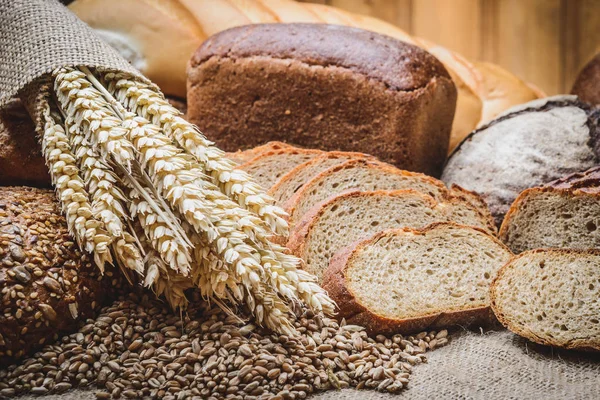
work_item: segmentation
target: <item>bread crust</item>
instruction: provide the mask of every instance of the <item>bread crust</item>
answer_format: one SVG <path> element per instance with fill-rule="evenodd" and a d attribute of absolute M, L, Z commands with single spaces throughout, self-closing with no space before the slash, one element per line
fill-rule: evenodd
<path fill-rule="evenodd" d="M 329 151 L 320 156 L 301 164 L 295 167 L 282 176 L 268 191 L 268 194 L 272 195 L 278 192 L 280 188 L 302 170 L 325 159 L 341 159 L 345 158 L 352 159 L 363 159 L 377 161 L 376 157 L 364 153 L 356 152 Z"/>
<path fill-rule="evenodd" d="M 510 318 L 504 315 L 497 301 L 497 294 L 499 282 L 514 266 L 515 261 L 533 254 L 537 254 L 542 253 L 550 255 L 570 254 L 585 255 L 592 255 L 600 257 L 600 250 L 594 249 L 583 250 L 581 249 L 533 249 L 514 256 L 500 269 L 490 286 L 490 294 L 491 308 L 499 322 L 505 327 L 514 333 L 531 341 L 542 345 L 549 346 L 560 347 L 571 350 L 600 352 L 600 338 L 595 341 L 590 341 L 578 340 L 567 343 L 550 338 L 537 336 L 532 332 L 527 332 L 511 322 Z"/>
<path fill-rule="evenodd" d="M 581 100 L 594 105 L 600 104 L 600 54 L 597 54 L 593 59 L 588 62 L 580 72 L 575 81 L 572 88 L 571 93 L 577 95 Z"/>
<path fill-rule="evenodd" d="M 229 152 L 225 154 L 226 157 L 236 162 L 241 165 L 249 161 L 259 155 L 268 151 L 271 151 L 294 147 L 286 143 L 278 141 L 271 141 L 263 145 L 247 149 L 244 150 L 240 149 L 234 152 Z"/>
<path fill-rule="evenodd" d="M 316 155 L 324 152 L 320 150 L 297 148 L 299 147 L 290 146 L 279 149 L 262 152 L 254 157 L 248 161 L 240 165 L 239 169 L 245 170 L 249 167 L 255 164 L 262 162 L 265 158 L 273 156 L 292 154 L 314 154 Z"/>
<path fill-rule="evenodd" d="M 452 202 L 461 201 L 470 205 L 481 217 L 485 222 L 490 234 L 497 236 L 498 234 L 498 229 L 489 208 L 483 199 L 476 192 L 467 190 L 456 184 L 452 184 L 449 190 L 449 194 L 448 201 Z"/>
<path fill-rule="evenodd" d="M 360 249 L 386 235 L 400 233 L 408 233 L 416 235 L 423 235 L 439 226 L 453 226 L 476 230 L 486 235 L 510 253 L 509 249 L 498 240 L 483 230 L 475 227 L 470 227 L 453 223 L 434 223 L 422 229 L 412 229 L 408 228 L 387 230 L 379 233 L 365 240 L 359 241 L 340 251 L 333 257 L 324 275 L 323 287 L 338 305 L 339 309 L 339 318 L 345 318 L 347 322 L 364 326 L 370 333 L 398 333 L 407 334 L 430 329 L 437 329 L 457 325 L 466 327 L 477 325 L 488 326 L 494 324 L 495 318 L 489 307 L 482 307 L 446 313 L 441 312 L 420 317 L 397 320 L 378 315 L 359 303 L 355 296 L 346 284 L 345 272 L 349 263 Z"/>
<path fill-rule="evenodd" d="M 568 196 L 588 196 L 592 197 L 596 200 L 600 200 L 600 166 L 594 167 L 582 172 L 571 174 L 551 182 L 543 186 L 531 188 L 522 191 L 511 205 L 503 221 L 498 235 L 503 242 L 508 243 L 510 239 L 510 229 L 514 219 L 522 206 L 528 201 L 531 196 L 542 193 L 555 193 Z"/>
<path fill-rule="evenodd" d="M 305 194 L 309 192 L 312 186 L 316 185 L 320 180 L 341 170 L 352 168 L 356 166 L 366 166 L 370 168 L 375 168 L 387 173 L 397 175 L 416 177 L 428 182 L 432 185 L 437 187 L 442 194 L 448 192 L 442 182 L 424 174 L 401 170 L 391 165 L 379 161 L 359 160 L 351 160 L 332 167 L 324 171 L 317 175 L 303 186 L 284 206 L 284 208 L 290 216 L 290 223 L 294 225 L 301 217 L 297 212 L 299 202 Z"/>
<path fill-rule="evenodd" d="M 306 249 L 307 238 L 315 224 L 325 211 L 326 206 L 346 198 L 365 196 L 378 196 L 382 195 L 397 196 L 404 194 L 411 194 L 421 196 L 430 203 L 431 208 L 435 207 L 436 203 L 432 197 L 411 189 L 405 190 L 399 190 L 391 191 L 381 190 L 364 192 L 359 190 L 351 190 L 336 194 L 321 202 L 310 209 L 301 219 L 292 231 L 286 246 L 292 254 L 302 258 Z"/>

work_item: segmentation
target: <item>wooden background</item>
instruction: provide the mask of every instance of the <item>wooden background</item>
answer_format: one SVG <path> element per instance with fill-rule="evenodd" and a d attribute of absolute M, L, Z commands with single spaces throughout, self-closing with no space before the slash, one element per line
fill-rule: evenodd
<path fill-rule="evenodd" d="M 409 33 L 435 42 L 458 52 L 470 59 L 494 62 L 514 73 L 523 79 L 533 83 L 550 95 L 569 92 L 578 72 L 600 49 L 600 0 L 305 0 L 339 7 L 350 11 L 374 16 L 395 24 Z"/>

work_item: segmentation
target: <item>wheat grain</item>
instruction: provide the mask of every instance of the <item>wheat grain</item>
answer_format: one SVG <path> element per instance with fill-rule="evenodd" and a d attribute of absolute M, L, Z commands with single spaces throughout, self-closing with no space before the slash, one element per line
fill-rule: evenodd
<path fill-rule="evenodd" d="M 195 126 L 184 119 L 180 111 L 171 106 L 162 96 L 147 85 L 129 78 L 126 74 L 104 73 L 103 77 L 109 91 L 131 111 L 149 120 L 161 128 L 168 137 L 177 142 L 179 146 L 195 157 L 200 164 L 202 169 L 211 177 L 213 183 L 225 194 L 233 199 L 241 206 L 246 208 L 265 221 L 273 233 L 284 236 L 288 234 L 287 214 L 279 207 L 275 205 L 274 199 L 267 195 L 261 187 L 253 181 L 247 173 L 235 168 L 236 164 L 224 156 L 224 152 L 213 145 Z"/>

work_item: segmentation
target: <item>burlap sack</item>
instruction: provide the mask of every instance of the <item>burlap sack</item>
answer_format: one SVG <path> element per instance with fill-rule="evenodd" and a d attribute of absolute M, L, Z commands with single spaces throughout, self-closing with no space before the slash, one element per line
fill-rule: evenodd
<path fill-rule="evenodd" d="M 395 396 L 366 391 L 347 390 L 326 392 L 312 397 L 319 400 L 374 399 L 521 399 L 525 400 L 582 399 L 600 399 L 600 361 L 599 356 L 552 350 L 533 345 L 507 331 L 482 334 L 465 332 L 452 336 L 449 346 L 430 352 L 428 364 L 416 367 L 407 390 Z M 60 66 L 86 65 L 92 67 L 102 67 L 126 71 L 141 79 L 145 78 L 99 38 L 89 28 L 55 0 L 0 0 L 0 107 L 29 85 L 29 92 L 36 93 L 30 82 Z M 60 396 L 47 396 L 51 398 L 94 399 L 93 391 L 76 391 Z"/>

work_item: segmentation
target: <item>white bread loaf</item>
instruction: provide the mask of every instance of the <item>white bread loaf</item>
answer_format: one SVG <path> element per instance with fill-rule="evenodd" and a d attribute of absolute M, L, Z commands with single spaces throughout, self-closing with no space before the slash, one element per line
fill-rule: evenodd
<path fill-rule="evenodd" d="M 401 29 L 378 19 L 351 13 L 325 5 L 296 2 L 289 0 L 77 0 L 69 6 L 77 15 L 116 45 L 140 70 L 161 87 L 166 94 L 185 97 L 185 67 L 191 54 L 208 36 L 233 27 L 254 23 L 287 22 L 309 22 L 347 25 L 380 33 L 421 46 L 440 59 L 448 70 L 458 90 L 457 108 L 450 149 L 479 124 L 487 121 L 482 114 L 484 108 L 492 110 L 490 114 L 496 113 L 521 101 L 521 94 L 513 99 L 512 94 L 530 91 L 535 95 L 537 91 L 524 84 L 515 91 L 504 87 L 514 88 L 515 77 L 506 75 L 506 83 L 501 83 L 505 75 L 494 77 L 497 81 L 496 87 L 507 96 L 506 104 L 497 101 L 495 94 L 488 91 L 481 82 L 487 71 L 481 71 L 456 53 L 418 38 L 413 38 Z M 492 105 L 485 106 L 491 100 Z"/>

